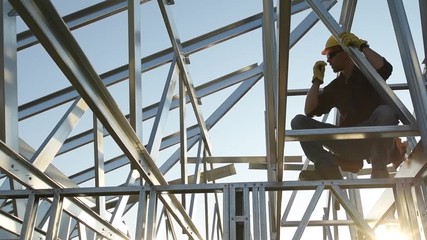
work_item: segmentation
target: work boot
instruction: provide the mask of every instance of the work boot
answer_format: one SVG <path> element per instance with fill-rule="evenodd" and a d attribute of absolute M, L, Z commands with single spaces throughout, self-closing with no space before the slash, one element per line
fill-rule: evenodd
<path fill-rule="evenodd" d="M 336 180 L 343 179 L 343 178 L 339 169 L 337 166 L 332 166 L 329 168 L 315 168 L 315 170 L 302 170 L 299 175 L 299 179 L 303 181 L 307 181 L 328 180 Z"/>
<path fill-rule="evenodd" d="M 327 168 L 321 168 L 317 169 L 318 173 L 321 175 L 324 180 L 338 180 L 343 179 L 340 169 L 336 166 L 335 167 Z"/>
<path fill-rule="evenodd" d="M 389 178 L 389 173 L 387 169 L 386 168 L 384 169 L 372 169 L 371 176 L 372 179 L 385 178 Z"/>
<path fill-rule="evenodd" d="M 299 180 L 304 181 L 315 181 L 322 180 L 322 177 L 318 174 L 316 170 L 302 170 L 299 175 Z"/>

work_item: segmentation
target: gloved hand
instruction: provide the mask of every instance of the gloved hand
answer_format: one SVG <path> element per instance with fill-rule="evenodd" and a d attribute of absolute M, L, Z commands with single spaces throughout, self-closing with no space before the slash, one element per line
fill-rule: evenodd
<path fill-rule="evenodd" d="M 339 37 L 341 38 L 342 42 L 345 46 L 351 47 L 355 47 L 358 49 L 360 49 L 362 45 L 367 44 L 367 41 L 362 39 L 360 39 L 355 35 L 353 33 L 347 32 L 342 32 Z"/>
<path fill-rule="evenodd" d="M 319 81 L 321 85 L 322 83 L 323 85 L 324 80 L 323 82 L 324 76 L 325 68 L 327 64 L 325 61 L 317 61 L 314 66 L 313 69 L 313 74 L 312 83 L 316 82 L 314 81 Z"/>

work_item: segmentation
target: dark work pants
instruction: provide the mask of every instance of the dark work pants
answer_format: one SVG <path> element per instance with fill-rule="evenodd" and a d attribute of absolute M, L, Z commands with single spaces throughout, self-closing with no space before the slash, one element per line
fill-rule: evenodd
<path fill-rule="evenodd" d="M 314 163 L 316 168 L 327 168 L 336 166 L 337 164 L 334 159 L 334 155 L 336 155 L 343 159 L 351 161 L 351 160 L 370 159 L 373 169 L 383 169 L 387 166 L 388 156 L 394 139 L 386 138 L 380 138 L 378 139 L 360 139 L 338 140 L 329 140 L 301 141 L 300 143 L 303 150 L 308 159 Z M 357 126 L 373 126 L 398 125 L 398 116 L 392 107 L 385 105 L 381 105 L 375 109 L 370 118 Z M 339 128 L 335 125 L 321 122 L 301 114 L 294 117 L 291 122 L 292 129 L 308 129 L 331 128 Z"/>

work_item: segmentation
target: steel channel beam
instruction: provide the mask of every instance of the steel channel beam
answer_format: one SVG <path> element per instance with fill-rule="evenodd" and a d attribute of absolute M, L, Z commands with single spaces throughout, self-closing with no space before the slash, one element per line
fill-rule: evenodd
<path fill-rule="evenodd" d="M 129 77 L 129 121 L 137 136 L 141 141 L 143 136 L 142 125 L 143 120 L 142 115 L 142 92 L 141 64 L 139 64 L 141 57 L 141 38 L 140 34 L 141 30 L 140 13 L 140 5 L 139 0 L 128 0 L 128 33 Z M 121 196 L 117 202 L 112 215 L 110 222 L 114 225 L 119 222 L 120 222 L 123 216 L 124 210 L 130 196 Z M 139 176 L 138 172 L 132 169 L 131 169 L 125 184 L 126 185 L 136 184 L 136 180 Z"/>
<path fill-rule="evenodd" d="M 153 158 L 156 159 L 160 151 L 161 142 L 164 135 L 164 131 L 173 99 L 176 85 L 179 80 L 179 72 L 177 66 L 175 58 L 171 64 L 169 71 L 157 110 L 157 112 L 150 135 L 147 145 L 147 148 Z M 185 102 L 186 102 L 186 98 L 185 94 L 179 94 L 178 101 L 183 102 L 183 105 L 180 105 L 180 109 L 182 109 Z M 182 130 L 186 133 L 185 129 Z"/>
<path fill-rule="evenodd" d="M 103 127 L 99 120 L 93 115 L 93 124 L 94 144 L 93 149 L 94 147 L 94 167 L 93 165 L 94 173 L 94 183 L 96 187 L 101 187 L 105 186 L 106 179 L 105 176 L 105 165 L 104 148 Z M 95 210 L 101 217 L 105 218 L 107 213 L 105 207 L 105 197 L 99 197 L 95 199 L 96 204 L 95 205 Z"/>
<path fill-rule="evenodd" d="M 0 35 L 1 33 L 0 42 L 0 140 L 5 142 L 8 146 L 17 151 L 19 148 L 19 140 L 18 113 L 17 109 L 18 103 L 18 78 L 17 70 L 18 60 L 16 48 L 17 43 L 15 37 L 16 33 L 17 21 L 16 17 L 9 15 L 13 8 L 8 1 L 1 1 L 0 4 Z M 18 217 L 23 218 L 25 213 L 25 201 L 18 200 L 14 202 L 14 212 Z M 12 189 L 19 189 L 23 187 L 20 184 L 12 180 L 10 184 Z"/>
<path fill-rule="evenodd" d="M 300 22 L 297 26 L 293 28 L 292 32 L 290 35 L 290 39 L 289 48 L 291 48 L 309 31 L 319 20 L 318 16 L 314 12 L 310 12 L 305 19 Z M 332 8 L 337 2 L 336 0 L 329 0 L 327 1 L 323 1 L 323 3 L 328 10 Z M 294 7 L 292 7 L 292 14 L 294 14 Z M 293 5 L 295 1 L 292 1 Z"/>
<path fill-rule="evenodd" d="M 427 152 L 427 92 L 424 80 L 412 37 L 412 35 L 406 15 L 402 0 L 388 0 L 390 12 L 402 60 L 409 89 L 413 104 L 418 127 L 419 128 L 422 141 L 424 152 Z"/>
<path fill-rule="evenodd" d="M 268 167 L 268 179 L 271 181 L 276 181 L 277 174 L 274 169 L 277 160 L 276 155 L 277 154 L 276 149 L 277 149 L 275 135 L 276 137 L 276 113 L 277 99 L 275 99 L 277 86 L 278 71 L 276 58 L 277 54 L 276 37 L 276 33 L 274 25 L 275 23 L 272 0 L 263 0 L 263 26 L 262 36 L 263 40 L 264 82 L 265 114 L 266 138 L 266 152 Z"/>
<path fill-rule="evenodd" d="M 89 108 L 83 99 L 79 98 L 74 101 L 74 102 L 69 108 L 43 142 L 37 151 L 34 153 L 29 161 L 36 167 L 41 171 L 44 172 L 51 163 L 65 141 L 81 118 L 88 109 Z"/>
<path fill-rule="evenodd" d="M 47 236 L 46 234 L 47 239 L 58 239 L 59 232 L 59 228 L 63 212 L 64 197 L 62 196 L 57 192 L 56 192 L 53 197 L 51 213 L 49 218 L 49 222 L 47 230 Z"/>
<path fill-rule="evenodd" d="M 401 177 L 401 178 L 367 179 L 362 179 L 309 181 L 300 181 L 296 180 L 292 181 L 273 182 L 263 181 L 258 182 L 230 183 L 216 183 L 184 184 L 166 185 L 144 186 L 141 190 L 141 186 L 118 186 L 96 187 L 66 188 L 57 187 L 51 188 L 45 184 L 45 188 L 26 190 L 1 190 L 0 198 L 27 198 L 32 193 L 41 198 L 48 198 L 53 197 L 56 192 L 65 198 L 81 197 L 102 196 L 112 195 L 116 196 L 127 195 L 133 195 L 138 196 L 142 190 L 148 193 L 150 190 L 154 191 L 158 194 L 200 193 L 218 193 L 223 192 L 224 188 L 231 184 L 236 188 L 251 187 L 253 186 L 265 188 L 265 191 L 282 191 L 305 190 L 316 190 L 319 185 L 324 185 L 326 189 L 330 189 L 334 186 L 337 186 L 341 189 L 351 189 L 355 188 L 366 189 L 372 189 L 393 188 L 398 183 L 411 183 L 415 181 L 413 177 Z M 368 218 L 373 220 L 374 218 Z"/>
<path fill-rule="evenodd" d="M 135 131 L 137 136 L 141 139 L 143 135 L 142 124 L 142 93 L 142 75 L 141 77 L 142 68 L 140 63 L 141 59 L 141 12 L 140 0 L 128 0 L 128 33 L 129 77 L 129 105 L 130 111 L 129 117 L 130 123 L 132 127 Z"/>
<path fill-rule="evenodd" d="M 356 6 L 357 4 L 357 0 L 344 0 L 343 3 L 340 17 L 339 22 L 343 27 L 344 29 L 344 31 L 350 31 L 353 22 Z"/>
<path fill-rule="evenodd" d="M 276 130 L 277 113 L 276 108 L 278 99 L 276 99 L 277 92 L 276 91 L 278 83 L 278 69 L 276 35 L 273 1 L 271 0 L 263 0 L 263 28 L 262 30 L 264 70 L 264 91 L 265 113 L 265 130 L 267 165 L 267 179 L 270 181 L 277 181 L 278 174 L 278 170 L 276 166 L 277 162 L 277 147 Z M 270 226 L 270 231 L 274 234 L 280 235 L 280 228 L 278 224 L 278 219 L 280 215 L 276 214 L 281 211 L 277 207 L 279 205 L 276 192 L 269 192 L 269 208 L 270 212 L 269 216 Z M 288 49 L 288 45 L 286 45 L 286 49 Z"/>
<path fill-rule="evenodd" d="M 287 101 L 288 95 L 287 96 L 288 82 L 289 59 L 290 41 L 290 37 L 291 7 L 291 3 L 287 1 L 279 1 L 279 10 L 278 33 L 278 64 L 277 62 L 278 68 L 278 84 L 276 97 L 278 98 L 276 110 L 277 114 L 276 118 L 277 126 L 277 166 L 278 170 L 277 175 L 277 181 L 283 181 L 283 164 L 285 134 Z"/>
<path fill-rule="evenodd" d="M 188 157 L 188 150 L 189 145 L 187 135 L 187 128 L 186 113 L 187 111 L 185 97 L 186 93 L 186 89 L 184 83 L 180 79 L 179 84 L 179 118 L 180 124 L 179 122 L 180 140 L 179 155 L 180 167 L 181 183 L 186 184 L 188 183 L 187 173 Z M 183 206 L 186 206 L 187 202 L 186 199 L 186 195 L 183 194 L 181 197 Z"/>
<path fill-rule="evenodd" d="M 420 181 L 416 183 L 415 183 L 413 187 L 414 188 L 413 195 L 415 207 L 417 214 L 416 216 L 421 236 L 425 239 L 427 239 L 427 234 L 426 230 L 427 226 L 427 217 L 426 200 L 424 195 L 423 197 L 423 191 L 425 191 L 425 185 Z"/>
<path fill-rule="evenodd" d="M 253 187 L 252 190 L 252 217 L 253 235 L 254 239 L 261 239 L 260 232 L 261 227 L 260 216 L 260 211 L 259 196 L 258 187 Z"/>
<path fill-rule="evenodd" d="M 421 23 L 421 30 L 423 38 L 424 54 L 424 59 L 422 63 L 426 66 L 427 64 L 427 0 L 419 0 L 419 4 Z"/>
<path fill-rule="evenodd" d="M 301 239 L 301 237 L 303 233 L 316 206 L 321 196 L 325 186 L 323 185 L 319 185 L 315 191 L 305 211 L 301 221 L 298 226 L 298 227 L 295 232 L 293 239 Z"/>
<path fill-rule="evenodd" d="M 17 113 L 18 100 L 17 65 L 16 38 L 11 36 L 16 35 L 16 17 L 10 17 L 8 13 L 13 9 L 7 1 L 2 1 L 0 4 L 0 9 L 1 13 L 0 31 L 1 36 L 0 43 L 0 123 L 0 140 L 5 142 L 15 150 L 19 148 L 19 143 Z"/>
<path fill-rule="evenodd" d="M 276 100 L 275 110 L 276 114 L 275 119 L 277 132 L 276 133 L 277 137 L 275 142 L 276 146 L 276 175 L 276 181 L 283 181 L 284 166 L 285 136 L 286 115 L 288 80 L 289 60 L 290 40 L 291 32 L 290 28 L 291 22 L 291 1 L 279 1 L 278 4 L 279 13 L 278 22 L 278 33 L 277 54 L 276 62 L 277 70 L 276 74 L 277 78 L 277 89 L 275 98 Z M 280 220 L 282 208 L 282 192 L 277 192 L 276 196 L 277 200 L 276 201 L 275 211 L 270 214 L 275 216 L 275 221 L 277 232 L 277 238 L 280 239 L 281 231 Z"/>
<path fill-rule="evenodd" d="M 39 198 L 34 195 L 34 193 L 30 193 L 32 194 L 29 194 L 27 203 L 26 208 L 25 216 L 24 216 L 21 230 L 20 234 L 23 239 L 30 239 L 32 238 L 35 231 L 36 218 L 38 205 L 39 203 Z"/>
<path fill-rule="evenodd" d="M 286 137 L 286 141 L 302 141 L 325 140 L 343 140 L 354 139 L 377 138 L 387 138 L 391 137 L 412 136 L 419 136 L 419 131 L 417 127 L 412 125 L 397 125 L 395 126 L 377 126 L 355 127 L 329 128 L 320 129 L 298 130 L 287 130 Z"/>
<path fill-rule="evenodd" d="M 375 234 L 373 230 L 363 218 L 362 214 L 358 212 L 356 208 L 354 208 L 354 207 L 350 200 L 349 200 L 345 191 L 339 187 L 333 184 L 331 190 L 334 195 L 341 204 L 351 218 L 358 226 L 364 235 L 370 239 L 376 239 Z"/>
<path fill-rule="evenodd" d="M 212 153 L 212 146 L 204 118 L 197 97 L 191 76 L 184 60 L 186 57 L 184 54 L 183 49 L 179 35 L 173 19 L 172 12 L 170 8 L 165 0 L 158 0 L 158 4 L 164 21 L 166 26 L 167 31 L 175 54 L 177 58 L 177 64 L 180 71 L 181 80 L 184 82 L 193 109 L 203 141 L 205 145 L 205 148 L 210 156 Z"/>

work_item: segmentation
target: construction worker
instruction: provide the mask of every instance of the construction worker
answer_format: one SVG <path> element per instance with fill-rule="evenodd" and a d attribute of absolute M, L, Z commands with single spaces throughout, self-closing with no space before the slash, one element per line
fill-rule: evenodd
<path fill-rule="evenodd" d="M 327 61 L 337 76 L 333 81 L 320 90 L 320 85 L 324 83 L 324 74 L 327 63 L 323 61 L 319 61 L 314 64 L 313 71 L 312 85 L 307 94 L 304 111 L 306 115 L 300 114 L 295 116 L 291 122 L 292 129 L 307 129 L 330 128 L 362 126 L 398 125 L 398 115 L 394 108 L 386 104 L 378 93 L 340 45 L 333 35 L 327 41 L 324 49 L 321 53 L 327 57 Z M 301 141 L 301 146 L 307 158 L 314 163 L 315 170 L 302 170 L 299 176 L 300 180 L 342 179 L 341 172 L 339 166 L 347 165 L 352 166 L 356 165 L 355 173 L 363 167 L 363 158 L 372 164 L 371 178 L 386 178 L 390 176 L 387 167 L 391 148 L 393 144 L 393 139 L 353 139 L 351 140 L 335 140 Z M 370 48 L 367 42 L 348 32 L 344 32 L 339 36 L 343 45 L 356 48 L 363 53 L 366 58 L 384 80 L 388 79 L 392 72 L 392 66 L 386 59 Z M 320 116 L 329 112 L 333 108 L 338 108 L 340 119 L 337 125 L 320 122 L 311 117 Z"/>

